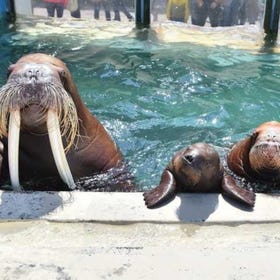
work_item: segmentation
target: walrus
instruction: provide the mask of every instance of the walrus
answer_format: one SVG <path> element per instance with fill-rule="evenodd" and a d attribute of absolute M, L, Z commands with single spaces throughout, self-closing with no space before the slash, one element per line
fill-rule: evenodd
<path fill-rule="evenodd" d="M 255 193 L 250 190 L 244 189 L 235 184 L 231 178 L 224 173 L 224 169 L 217 151 L 210 145 L 206 143 L 195 143 L 177 152 L 162 173 L 159 185 L 153 189 L 143 193 L 145 203 L 148 208 L 155 208 L 163 205 L 175 197 L 176 193 L 182 192 L 205 193 L 220 193 L 237 201 L 249 207 L 253 207 L 255 202 Z"/>
<path fill-rule="evenodd" d="M 253 182 L 274 183 L 280 182 L 280 123 L 275 121 L 270 121 L 262 124 L 255 129 L 253 133 L 233 146 L 227 157 L 227 165 L 230 170 L 237 175 Z"/>
<path fill-rule="evenodd" d="M 0 88 L 0 153 L 1 187 L 6 183 L 12 185 L 13 190 L 72 190 L 77 188 L 77 182 L 83 180 L 80 178 L 88 178 L 94 174 L 101 174 L 117 169 L 123 170 L 116 173 L 124 174 L 125 163 L 122 154 L 109 134 L 97 118 L 91 114 L 82 101 L 77 88 L 66 65 L 58 58 L 42 53 L 33 53 L 21 57 L 16 63 L 9 66 L 7 82 Z M 113 171 L 114 182 L 118 190 L 130 190 L 135 187 L 129 177 L 121 182 L 116 182 L 116 176 Z"/>

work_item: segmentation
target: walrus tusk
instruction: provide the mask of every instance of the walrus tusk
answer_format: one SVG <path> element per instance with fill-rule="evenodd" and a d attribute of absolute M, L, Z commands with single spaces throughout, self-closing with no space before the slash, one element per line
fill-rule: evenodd
<path fill-rule="evenodd" d="M 8 133 L 8 159 L 10 178 L 11 184 L 13 188 L 14 191 L 20 191 L 21 189 L 20 183 L 19 180 L 19 145 L 20 123 L 20 111 L 18 110 L 14 110 L 10 112 L 9 126 Z"/>
<path fill-rule="evenodd" d="M 70 189 L 74 189 L 75 188 L 75 184 L 72 176 L 71 171 L 66 158 L 63 145 L 62 140 L 57 113 L 53 110 L 49 109 L 47 115 L 47 121 L 48 133 L 51 147 L 54 159 L 59 173 L 62 180 L 67 184 Z"/>

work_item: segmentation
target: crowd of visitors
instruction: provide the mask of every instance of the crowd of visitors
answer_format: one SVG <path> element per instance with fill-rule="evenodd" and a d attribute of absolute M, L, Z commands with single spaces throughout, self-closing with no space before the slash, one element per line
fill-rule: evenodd
<path fill-rule="evenodd" d="M 190 22 L 195 25 L 204 26 L 209 18 L 209 22 L 212 27 L 221 26 L 243 25 L 246 21 L 250 24 L 255 24 L 258 18 L 260 9 L 260 0 L 151 0 L 151 7 L 154 21 L 158 20 L 158 13 L 156 10 L 164 11 L 163 7 L 166 5 L 166 16 L 168 20 L 183 22 Z M 105 19 L 109 21 L 111 20 L 111 12 L 113 11 L 114 15 L 113 19 L 119 21 L 121 20 L 120 11 L 131 21 L 133 17 L 126 7 L 124 0 L 86 0 L 90 2 L 93 10 L 93 17 L 98 20 L 100 16 L 101 9 L 104 9 Z M 81 18 L 81 7 L 85 2 L 85 0 L 44 0 L 49 17 L 62 17 L 65 8 L 71 12 L 71 16 L 77 18 Z"/>
<path fill-rule="evenodd" d="M 166 14 L 168 19 L 173 21 L 188 22 L 190 16 L 191 20 L 191 23 L 195 25 L 204 26 L 208 17 L 211 27 L 222 26 L 243 25 L 247 21 L 251 24 L 255 24 L 258 18 L 260 6 L 258 0 L 168 0 L 167 5 L 167 10 Z M 153 0 L 155 2 L 159 0 Z"/>
<path fill-rule="evenodd" d="M 120 12 L 123 12 L 129 20 L 133 20 L 133 16 L 130 14 L 125 5 L 124 0 L 91 0 L 93 7 L 93 15 L 95 19 L 99 19 L 101 7 L 104 9 L 105 15 L 106 20 L 111 20 L 111 9 L 114 13 L 114 20 L 121 21 Z M 71 16 L 77 18 L 81 18 L 81 0 L 44 0 L 46 5 L 47 11 L 49 17 L 62 17 L 64 9 L 68 9 L 71 13 Z"/>

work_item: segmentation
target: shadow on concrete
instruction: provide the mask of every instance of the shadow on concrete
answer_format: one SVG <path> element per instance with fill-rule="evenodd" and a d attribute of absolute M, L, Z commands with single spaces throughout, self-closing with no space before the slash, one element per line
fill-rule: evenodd
<path fill-rule="evenodd" d="M 22 192 L 2 191 L 0 197 L 0 219 L 5 219 L 9 220 L 18 219 L 32 219 L 39 218 L 52 212 L 59 207 L 63 205 L 63 200 L 59 193 L 55 192 Z"/>
<path fill-rule="evenodd" d="M 189 194 L 179 194 L 180 200 L 181 198 L 181 203 L 177 210 L 177 214 L 179 219 L 183 222 L 202 222 L 206 221 L 211 214 L 217 209 L 219 201 L 218 202 L 219 194 L 214 193 L 216 194 L 208 194 L 203 196 L 199 195 Z"/>

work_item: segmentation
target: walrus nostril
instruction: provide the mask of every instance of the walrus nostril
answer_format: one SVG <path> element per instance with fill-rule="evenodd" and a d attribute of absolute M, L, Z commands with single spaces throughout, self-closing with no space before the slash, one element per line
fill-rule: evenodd
<path fill-rule="evenodd" d="M 38 78 L 40 74 L 40 70 L 36 69 L 29 69 L 25 74 L 24 76 L 30 80 L 38 80 Z"/>

